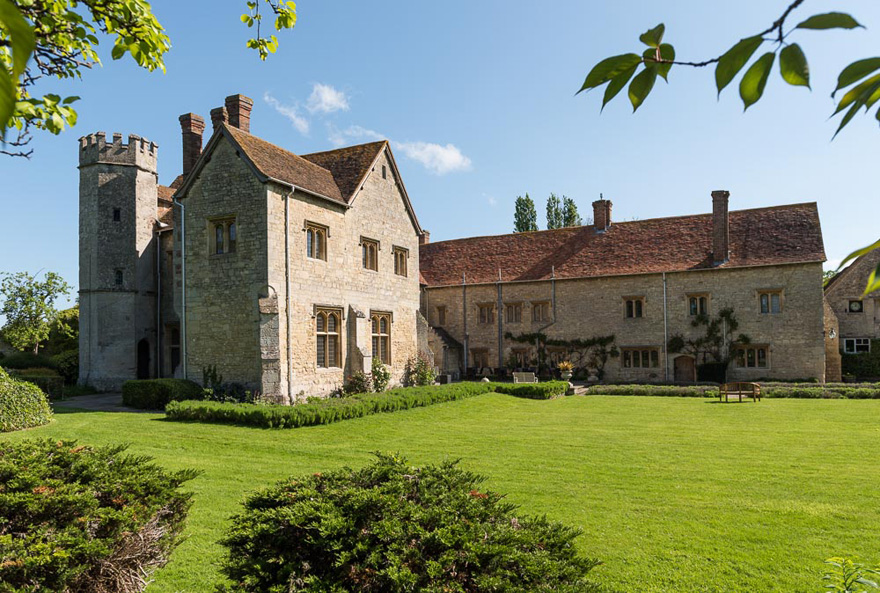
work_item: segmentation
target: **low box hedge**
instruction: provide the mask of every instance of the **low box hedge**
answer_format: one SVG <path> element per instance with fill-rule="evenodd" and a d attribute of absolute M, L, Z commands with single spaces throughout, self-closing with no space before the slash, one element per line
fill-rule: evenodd
<path fill-rule="evenodd" d="M 586 390 L 586 394 L 595 395 L 649 396 L 692 397 L 718 397 L 718 387 L 706 385 L 690 385 L 686 386 L 676 385 L 636 384 L 623 384 L 621 385 L 593 385 Z"/>
<path fill-rule="evenodd" d="M 564 395 L 568 389 L 568 381 L 549 381 L 540 383 L 523 383 L 519 384 L 499 383 L 494 383 L 493 386 L 495 392 L 526 398 L 535 399 L 549 399 L 559 396 Z"/>
<path fill-rule="evenodd" d="M 28 382 L 14 379 L 0 367 L 0 433 L 38 426 L 48 423 L 52 417 L 52 412 L 45 395 L 38 387 Z"/>
<path fill-rule="evenodd" d="M 851 384 L 847 383 L 830 383 L 823 385 L 815 383 L 786 383 L 775 381 L 766 383 L 757 382 L 761 385 L 762 396 L 766 398 L 831 399 L 880 399 L 880 384 L 874 383 Z M 718 387 L 702 385 L 681 386 L 642 384 L 633 384 L 629 385 L 594 385 L 587 389 L 587 394 L 600 395 L 655 396 L 694 397 L 718 397 Z"/>
<path fill-rule="evenodd" d="M 148 410 L 163 410 L 169 402 L 185 400 L 200 399 L 203 395 L 203 389 L 195 382 L 183 379 L 164 378 L 166 379 L 138 380 L 127 381 L 123 385 L 122 393 L 124 405 L 134 408 Z"/>
<path fill-rule="evenodd" d="M 192 495 L 179 490 L 179 486 L 197 475 L 192 471 L 167 472 L 145 457 L 124 454 L 125 446 L 91 448 L 72 441 L 42 439 L 0 443 L 0 592 L 143 592 L 152 572 L 166 562 L 171 551 L 179 541 Z"/>

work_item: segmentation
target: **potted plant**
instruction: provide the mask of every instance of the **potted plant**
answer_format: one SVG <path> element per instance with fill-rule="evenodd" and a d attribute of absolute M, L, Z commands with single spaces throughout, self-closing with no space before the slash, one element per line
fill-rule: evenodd
<path fill-rule="evenodd" d="M 559 369 L 562 380 L 568 381 L 572 378 L 573 364 L 569 361 L 563 361 L 558 364 L 558 369 Z"/>

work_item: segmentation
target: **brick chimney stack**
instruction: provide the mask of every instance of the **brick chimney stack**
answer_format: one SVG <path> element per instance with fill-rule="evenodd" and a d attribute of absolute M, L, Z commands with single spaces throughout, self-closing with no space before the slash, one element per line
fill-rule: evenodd
<path fill-rule="evenodd" d="M 192 113 L 180 115 L 179 120 L 182 132 L 183 164 L 183 168 L 182 172 L 185 177 L 193 169 L 202 151 L 203 134 L 205 127 L 204 118 Z"/>
<path fill-rule="evenodd" d="M 612 203 L 610 200 L 606 200 L 600 195 L 600 200 L 595 201 L 592 203 L 594 216 L 593 215 L 595 229 L 599 232 L 605 232 L 611 225 L 611 217 Z"/>
<path fill-rule="evenodd" d="M 419 244 L 422 245 L 426 245 L 430 243 L 430 232 L 424 229 L 421 235 L 419 235 Z"/>
<path fill-rule="evenodd" d="M 249 133 L 251 112 L 253 107 L 253 99 L 240 94 L 227 96 L 225 100 L 225 105 L 229 118 L 229 124 L 245 132 Z"/>
<path fill-rule="evenodd" d="M 226 107 L 219 107 L 211 110 L 210 115 L 211 115 L 212 125 L 215 132 L 219 129 L 220 125 L 223 124 L 228 123 L 229 121 L 228 113 Z"/>
<path fill-rule="evenodd" d="M 721 265 L 729 260 L 729 215 L 728 211 L 729 195 L 729 191 L 718 190 L 711 192 L 713 205 L 712 234 L 713 241 L 712 246 L 712 255 L 714 265 Z"/>

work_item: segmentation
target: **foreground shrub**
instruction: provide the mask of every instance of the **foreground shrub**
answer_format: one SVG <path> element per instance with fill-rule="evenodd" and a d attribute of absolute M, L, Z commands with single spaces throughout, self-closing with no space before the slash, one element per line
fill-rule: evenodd
<path fill-rule="evenodd" d="M 59 374 L 63 377 L 66 384 L 73 385 L 77 383 L 79 376 L 79 350 L 69 350 L 51 357 L 53 363 Z"/>
<path fill-rule="evenodd" d="M 432 385 L 436 379 L 433 367 L 429 361 L 421 355 L 409 358 L 406 363 L 404 373 L 404 384 L 408 386 L 423 386 Z"/>
<path fill-rule="evenodd" d="M 387 387 L 391 378 L 391 373 L 389 369 L 378 357 L 373 357 L 371 365 L 371 373 L 372 387 L 375 392 L 383 392 Z"/>
<path fill-rule="evenodd" d="M 403 458 L 381 454 L 375 463 L 359 470 L 348 469 L 294 478 L 251 496 L 244 504 L 244 511 L 232 519 L 233 524 L 223 544 L 229 549 L 222 571 L 232 581 L 220 590 L 242 592 L 410 592 L 587 592 L 600 590 L 587 579 L 587 574 L 600 563 L 577 554 L 574 542 L 579 530 L 541 518 L 524 516 L 500 494 L 479 490 L 484 478 L 460 469 L 455 461 L 422 468 L 408 466 Z"/>
<path fill-rule="evenodd" d="M 166 379 L 138 380 L 128 381 L 123 384 L 122 392 L 124 405 L 138 409 L 157 410 L 163 410 L 169 402 L 190 399 L 201 399 L 203 395 L 203 390 L 197 383 L 183 379 L 166 378 Z"/>
<path fill-rule="evenodd" d="M 373 391 L 373 385 L 371 376 L 359 371 L 353 374 L 344 385 L 342 389 L 343 395 L 349 395 L 369 392 Z"/>
<path fill-rule="evenodd" d="M 569 386 L 567 381 L 548 381 L 550 382 L 536 383 L 510 384 L 502 383 L 494 384 L 494 389 L 496 392 L 515 396 L 533 399 L 549 399 L 560 396 L 565 394 Z"/>
<path fill-rule="evenodd" d="M 149 458 L 125 455 L 123 446 L 94 448 L 76 445 L 74 441 L 35 440 L 18 443 L 0 443 L 0 590 L 17 592 L 52 591 L 71 593 L 107 593 L 143 591 L 150 573 L 167 561 L 170 552 L 177 544 L 190 503 L 190 494 L 180 492 L 177 487 L 197 474 L 190 471 L 168 473 L 150 462 Z"/>
<path fill-rule="evenodd" d="M 52 419 L 52 413 L 45 395 L 39 388 L 30 383 L 14 379 L 0 367 L 0 432 L 6 432 L 47 424 Z M 2 529 L 2 514 L 0 514 L 0 529 Z"/>
<path fill-rule="evenodd" d="M 457 383 L 448 385 L 404 388 L 393 389 L 382 393 L 362 393 L 343 398 L 328 399 L 290 406 L 278 405 L 236 404 L 205 401 L 172 401 L 166 408 L 167 418 L 174 420 L 258 426 L 265 428 L 292 428 L 330 423 L 385 412 L 391 412 L 456 400 L 494 391 L 499 385 L 490 383 Z"/>

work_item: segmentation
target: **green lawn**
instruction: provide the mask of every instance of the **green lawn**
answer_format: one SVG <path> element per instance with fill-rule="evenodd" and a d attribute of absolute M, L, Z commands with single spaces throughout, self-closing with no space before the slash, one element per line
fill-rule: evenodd
<path fill-rule="evenodd" d="M 572 397 L 549 401 L 534 401 L 493 394 L 466 400 L 311 428 L 276 430 L 173 423 L 151 414 L 67 412 L 58 414 L 52 425 L 0 437 L 7 440 L 32 437 L 75 438 L 84 443 L 131 442 L 133 451 L 152 455 L 168 468 L 198 467 L 205 473 L 190 484 L 196 496 L 188 524 L 189 535 L 148 592 L 211 591 L 222 551 L 215 543 L 245 494 L 289 475 L 367 463 L 373 450 L 398 451 L 419 464 L 460 457 L 465 467 L 489 476 L 489 487 L 506 493 L 529 514 L 545 514 L 583 528 L 582 550 L 606 563 L 594 575 L 623 592 L 819 592 L 824 558 L 834 555 L 854 555 L 871 564 L 880 560 L 880 401 L 814 400 L 766 400 L 760 403 L 720 405 L 697 399 L 630 397 Z"/>

